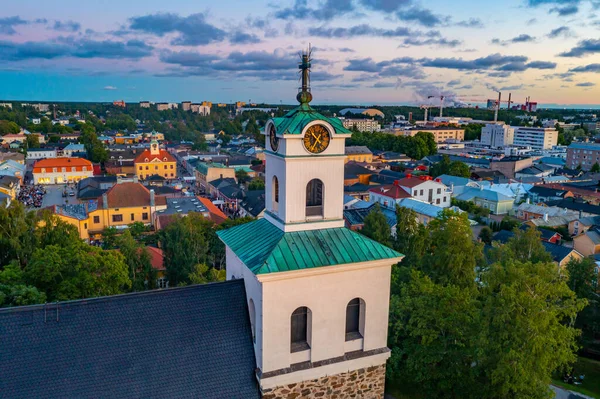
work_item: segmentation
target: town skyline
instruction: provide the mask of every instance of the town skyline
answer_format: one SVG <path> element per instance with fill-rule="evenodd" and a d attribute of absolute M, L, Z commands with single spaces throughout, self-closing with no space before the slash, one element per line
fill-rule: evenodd
<path fill-rule="evenodd" d="M 405 105 L 416 105 L 425 101 L 427 96 L 443 95 L 460 103 L 473 103 L 495 97 L 495 91 L 512 92 L 514 102 L 523 103 L 528 96 L 543 107 L 589 107 L 597 104 L 600 42 L 593 37 L 600 25 L 590 1 L 516 0 L 493 4 L 464 0 L 447 4 L 440 2 L 352 0 L 304 1 L 251 4 L 239 2 L 203 5 L 188 1 L 179 1 L 172 5 L 151 1 L 132 1 L 125 4 L 110 0 L 98 5 L 66 1 L 59 11 L 41 1 L 30 0 L 17 4 L 6 4 L 0 16 L 1 79 L 0 98 L 8 100 L 75 101 L 202 101 L 226 102 L 243 101 L 294 104 L 291 94 L 298 85 L 295 69 L 299 51 L 311 44 L 314 49 L 313 89 L 318 90 L 314 103 Z"/>

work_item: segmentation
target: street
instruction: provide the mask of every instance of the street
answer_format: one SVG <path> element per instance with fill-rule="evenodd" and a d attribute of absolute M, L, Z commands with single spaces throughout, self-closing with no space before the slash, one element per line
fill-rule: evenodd
<path fill-rule="evenodd" d="M 558 399 L 592 399 L 591 397 L 577 393 L 572 392 L 555 386 L 551 386 L 551 389 L 556 393 L 555 398 Z"/>

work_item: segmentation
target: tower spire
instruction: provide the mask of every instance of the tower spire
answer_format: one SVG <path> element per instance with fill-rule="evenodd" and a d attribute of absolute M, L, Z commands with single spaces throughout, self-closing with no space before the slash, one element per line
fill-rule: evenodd
<path fill-rule="evenodd" d="M 310 91 L 310 71 L 312 58 L 311 57 L 311 50 L 310 45 L 307 51 L 303 51 L 301 55 L 301 61 L 298 67 L 301 72 L 301 80 L 302 84 L 299 90 L 300 90 L 297 96 L 297 100 L 299 101 L 301 105 L 308 105 L 312 99 L 312 95 Z"/>

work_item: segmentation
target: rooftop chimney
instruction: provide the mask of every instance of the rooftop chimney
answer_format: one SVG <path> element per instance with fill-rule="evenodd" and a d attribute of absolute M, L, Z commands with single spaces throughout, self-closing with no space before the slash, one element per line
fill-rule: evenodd
<path fill-rule="evenodd" d="M 543 220 L 547 222 L 548 220 L 548 213 L 545 213 L 543 217 Z"/>
<path fill-rule="evenodd" d="M 108 201 L 107 194 L 105 193 L 102 194 L 103 209 L 108 209 Z"/>
<path fill-rule="evenodd" d="M 399 180 L 395 180 L 393 184 L 393 185 L 398 186 L 399 186 Z"/>
<path fill-rule="evenodd" d="M 406 178 L 410 179 L 411 177 L 412 179 L 412 174 L 408 173 L 407 175 L 406 173 Z"/>
<path fill-rule="evenodd" d="M 150 206 L 155 206 L 155 193 L 153 189 L 151 189 L 150 192 Z"/>

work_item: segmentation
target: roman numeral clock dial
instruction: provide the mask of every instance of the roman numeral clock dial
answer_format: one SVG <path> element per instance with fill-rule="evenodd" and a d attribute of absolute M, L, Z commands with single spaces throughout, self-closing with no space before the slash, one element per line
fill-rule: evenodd
<path fill-rule="evenodd" d="M 306 132 L 303 141 L 305 147 L 308 152 L 315 154 L 322 153 L 329 146 L 330 140 L 330 135 L 328 129 L 321 125 L 312 125 Z"/>

